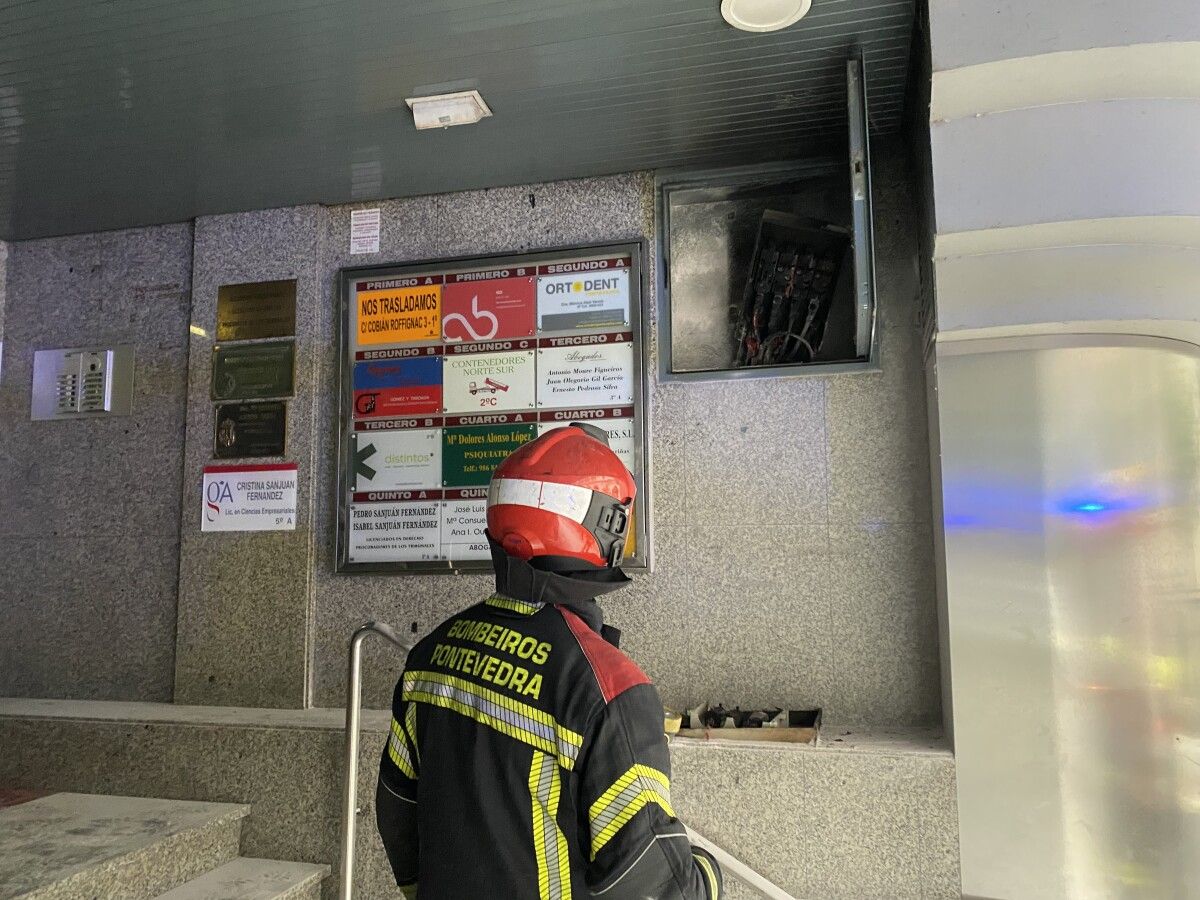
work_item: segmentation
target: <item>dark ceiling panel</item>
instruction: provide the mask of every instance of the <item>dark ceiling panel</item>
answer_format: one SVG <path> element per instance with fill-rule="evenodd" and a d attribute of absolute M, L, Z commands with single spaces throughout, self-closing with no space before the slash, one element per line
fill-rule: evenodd
<path fill-rule="evenodd" d="M 914 0 L 815 0 L 808 16 L 784 32 L 758 36 L 732 30 L 719 18 L 719 0 L 219 0 L 0 1 L 0 238 L 16 239 L 182 220 L 198 215 L 311 202 L 343 202 L 663 167 L 724 165 L 794 157 L 844 136 L 844 58 L 852 47 L 862 48 L 867 64 L 873 127 L 880 133 L 899 128 L 906 83 Z M 416 133 L 404 97 L 474 87 L 482 92 L 496 114 L 476 126 Z"/>

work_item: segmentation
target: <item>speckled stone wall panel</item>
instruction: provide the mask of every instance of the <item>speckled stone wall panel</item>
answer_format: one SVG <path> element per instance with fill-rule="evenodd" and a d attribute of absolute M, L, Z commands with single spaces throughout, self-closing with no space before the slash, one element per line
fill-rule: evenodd
<path fill-rule="evenodd" d="M 0 695 L 159 700 L 171 698 L 179 541 L 180 469 L 184 438 L 188 309 L 190 305 L 192 228 L 187 224 L 15 243 L 8 246 L 3 361 L 0 376 L 0 553 L 7 574 L 0 586 L 0 633 L 6 635 L 0 657 Z M 132 415 L 81 421 L 30 422 L 33 351 L 63 347 L 133 345 L 135 362 Z"/>
<path fill-rule="evenodd" d="M 8 250 L 8 242 L 0 241 L 0 342 L 4 337 L 5 303 Z M 2 377 L 2 371 L 0 371 L 0 377 Z M 2 360 L 0 360 L 0 365 L 2 365 Z"/>
<path fill-rule="evenodd" d="M 920 299 L 917 204 L 913 177 L 904 158 L 884 158 L 875 170 L 875 218 L 881 373 L 827 379 L 826 430 L 828 443 L 831 622 L 834 636 L 832 667 L 839 689 L 831 719 L 837 722 L 930 725 L 941 719 L 933 539 L 931 529 L 932 503 L 922 335 L 918 315 Z"/>
<path fill-rule="evenodd" d="M 876 180 L 882 374 L 740 381 L 705 384 L 655 384 L 653 361 L 649 397 L 655 572 L 638 576 L 634 588 L 606 599 L 609 618 L 624 631 L 624 646 L 654 676 L 667 703 L 680 707 L 705 700 L 823 706 L 829 721 L 923 724 L 937 719 L 941 699 L 923 675 L 937 636 L 925 628 L 922 576 L 932 565 L 932 545 L 904 541 L 886 556 L 899 581 L 917 572 L 918 584 L 847 601 L 837 591 L 856 590 L 852 579 L 833 571 L 843 557 L 834 540 L 879 523 L 902 527 L 929 522 L 929 490 L 923 380 L 916 317 L 916 218 L 905 163 L 884 155 Z M 647 172 L 624 175 L 331 208 L 326 213 L 317 322 L 318 333 L 313 577 L 315 702 L 321 706 L 344 702 L 346 641 L 352 629 L 371 617 L 390 621 L 416 637 L 488 592 L 487 577 L 333 575 L 337 444 L 337 270 L 346 266 L 519 252 L 555 246 L 654 238 L 654 181 Z M 386 706 L 401 663 L 397 653 L 373 640 L 365 648 L 364 698 L 369 706 Z M 367 205 L 381 207 L 381 251 L 371 255 L 349 256 L 349 213 Z M 874 654 L 882 623 L 903 629 L 891 639 L 893 658 Z M 652 276 L 647 319 L 655 308 Z"/>
<path fill-rule="evenodd" d="M 691 703 L 702 668 L 708 664 L 708 655 L 696 653 L 696 645 L 707 641 L 707 625 L 692 618 L 692 608 L 678 600 L 689 595 L 690 561 L 687 556 L 688 534 L 684 527 L 664 525 L 655 530 L 655 572 L 637 577 L 631 586 L 602 598 L 606 621 L 621 631 L 621 648 L 637 661 L 654 682 L 665 706 L 679 711 Z"/>
<path fill-rule="evenodd" d="M 925 559 L 933 543 L 929 523 L 900 524 L 874 523 L 830 527 L 830 572 L 829 583 L 834 669 L 843 705 L 835 719 L 852 722 L 906 722 L 932 725 L 939 721 L 940 707 L 934 703 L 940 692 L 938 647 L 936 642 L 937 612 L 930 599 L 936 593 L 932 562 Z"/>
<path fill-rule="evenodd" d="M 912 598 L 898 611 L 896 592 L 844 602 L 834 591 L 852 589 L 831 570 L 840 558 L 833 536 L 880 521 L 906 524 L 928 522 L 929 492 L 920 353 L 916 325 L 916 235 L 906 168 L 899 160 L 883 162 L 876 183 L 883 374 L 658 386 L 651 366 L 650 429 L 655 572 L 637 577 L 634 588 L 605 599 L 610 620 L 623 630 L 623 645 L 654 678 L 669 705 L 682 706 L 705 700 L 823 706 L 828 720 L 919 724 L 936 719 L 940 705 L 937 688 L 926 683 L 923 668 L 937 637 L 925 630 L 920 586 L 898 594 Z M 330 209 L 323 280 L 333 310 L 336 268 L 343 265 L 522 251 L 553 246 L 653 237 L 653 177 L 635 173 L 607 178 L 477 191 L 382 204 L 381 254 L 349 258 L 349 206 Z M 317 511 L 315 675 L 317 704 L 342 702 L 346 640 L 353 627 L 371 617 L 385 618 L 418 636 L 489 589 L 486 578 L 333 576 L 333 501 Z M 328 386 L 319 413 L 319 482 L 334 496 L 336 374 L 331 350 L 325 365 Z M 397 653 L 369 642 L 365 659 L 364 695 L 368 705 L 386 706 L 399 666 Z M 888 557 L 902 579 L 932 567 L 931 548 L 910 540 Z M 896 660 L 875 658 L 865 634 L 877 635 L 883 622 L 904 628 L 893 639 Z M 863 695 L 872 684 L 880 690 L 877 699 Z M 336 335 L 332 316 L 324 330 Z M 860 630 L 852 616 L 867 617 Z"/>
<path fill-rule="evenodd" d="M 196 221 L 192 333 L 189 357 L 187 440 L 184 464 L 175 689 L 177 702 L 223 705 L 299 707 L 306 703 L 309 691 L 313 502 L 317 494 L 313 491 L 318 344 L 328 338 L 320 334 L 320 293 L 318 282 L 325 210 L 307 206 L 201 218 Z M 285 532 L 201 533 L 200 508 L 203 465 L 212 462 L 214 409 L 210 396 L 211 358 L 215 334 L 217 293 L 221 284 L 296 279 L 296 350 L 295 395 L 288 403 L 287 455 L 281 459 L 225 460 L 221 462 L 295 462 L 299 465 L 296 529 Z"/>
<path fill-rule="evenodd" d="M 679 740 L 672 742 L 673 800 L 683 820 L 801 898 L 957 898 L 957 821 L 953 759 L 947 750 L 923 740 L 886 735 L 880 740 L 848 738 L 844 749 L 829 747 L 740 746 Z M 189 711 L 170 709 L 164 718 L 186 718 L 190 721 L 121 721 L 82 706 L 66 718 L 55 715 L 47 703 L 39 714 L 23 717 L 11 709 L 0 716 L 0 745 L 13 749 L 0 756 L 0 783 L 31 789 L 73 790 L 251 804 L 251 813 L 244 823 L 242 849 L 244 855 L 332 864 L 336 873 L 342 742 L 337 715 L 320 709 L 293 713 L 293 724 L 255 723 L 259 710 L 213 710 L 223 724 L 207 724 Z M 356 897 L 394 899 L 396 890 L 374 824 L 374 783 L 387 725 L 385 713 L 366 713 L 360 762 L 359 815 Z M 325 882 L 325 897 L 332 900 L 336 878 Z M 86 745 L 90 752 L 81 759 L 73 750 Z M 325 724 L 300 726 L 309 718 Z"/>
<path fill-rule="evenodd" d="M 755 379 L 742 382 L 701 383 L 687 386 L 685 434 L 687 492 L 685 503 L 687 523 L 696 526 L 822 526 L 826 523 L 828 486 L 825 425 L 825 380 L 811 379 Z"/>
<path fill-rule="evenodd" d="M 345 704 L 346 652 L 352 630 L 371 618 L 391 623 L 407 635 L 424 634 L 434 625 L 426 611 L 430 598 L 445 590 L 454 579 L 393 577 L 345 576 L 335 575 L 338 439 L 337 406 L 340 381 L 337 365 L 340 317 L 338 272 L 342 268 L 431 259 L 437 256 L 437 197 L 408 199 L 328 208 L 320 264 L 317 328 L 321 339 L 317 362 L 318 401 L 316 431 L 313 586 L 314 610 L 312 643 L 314 658 L 315 702 L 319 707 Z M 370 707 L 389 707 L 393 688 L 403 665 L 403 656 L 380 639 L 370 639 L 364 646 L 364 703 Z M 350 255 L 350 219 L 352 210 L 377 207 L 381 210 L 380 253 Z"/>
<path fill-rule="evenodd" d="M 844 898 L 848 900 L 887 900 L 958 897 L 956 861 L 940 851 L 947 841 L 941 830 L 949 826 L 952 840 L 958 823 L 921 813 L 927 807 L 954 808 L 953 761 L 948 753 L 921 755 L 844 754 L 804 748 L 724 747 L 717 752 L 699 742 L 675 741 L 672 746 L 673 768 L 672 799 L 681 819 L 798 898 Z M 730 896 L 754 896 L 740 888 Z"/>
<path fill-rule="evenodd" d="M 321 271 L 322 299 L 319 329 L 326 340 L 319 364 L 320 397 L 317 427 L 317 494 L 325 499 L 316 506 L 314 589 L 315 605 L 314 643 L 315 703 L 320 706 L 344 703 L 346 647 L 352 630 L 366 620 L 379 617 L 418 639 L 448 616 L 484 598 L 492 587 L 490 576 L 342 576 L 334 575 L 337 435 L 337 273 L 340 268 L 490 254 L 513 253 L 566 245 L 635 240 L 652 234 L 653 180 L 645 172 L 602 178 L 514 187 L 329 208 Z M 400 656 L 382 641 L 369 640 L 364 648 L 364 701 L 368 706 L 387 707 L 402 664 Z M 350 211 L 376 206 L 381 208 L 381 243 L 379 254 L 349 255 Z"/>

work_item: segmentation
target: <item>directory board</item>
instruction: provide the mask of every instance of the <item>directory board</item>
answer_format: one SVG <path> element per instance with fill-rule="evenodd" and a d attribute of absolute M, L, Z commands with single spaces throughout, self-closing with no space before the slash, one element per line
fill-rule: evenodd
<path fill-rule="evenodd" d="M 590 422 L 610 432 L 610 444 L 635 476 L 639 489 L 625 566 L 642 569 L 648 561 L 645 394 L 641 317 L 644 246 L 636 243 L 493 257 L 341 270 L 342 307 L 338 548 L 339 572 L 447 572 L 491 569 L 486 533 L 486 488 L 497 465 L 511 452 L 547 431 L 574 422 Z"/>

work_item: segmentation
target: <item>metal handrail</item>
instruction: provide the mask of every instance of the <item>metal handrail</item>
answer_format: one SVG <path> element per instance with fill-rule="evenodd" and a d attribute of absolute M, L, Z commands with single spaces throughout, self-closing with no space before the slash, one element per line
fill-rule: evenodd
<path fill-rule="evenodd" d="M 390 625 L 370 620 L 354 631 L 349 644 L 345 747 L 345 781 L 338 896 L 339 900 L 352 900 L 357 818 L 357 789 L 360 740 L 362 642 L 371 634 L 378 634 L 401 650 L 409 650 L 413 644 L 402 639 Z M 712 853 L 725 871 L 735 876 L 769 900 L 792 900 L 796 899 L 723 849 L 692 830 L 687 829 L 691 841 Z"/>
<path fill-rule="evenodd" d="M 352 900 L 357 818 L 358 811 L 357 794 L 361 709 L 361 672 L 362 642 L 372 633 L 380 635 L 401 650 L 409 650 L 413 644 L 402 639 L 391 626 L 381 622 L 369 621 L 354 631 L 349 644 L 345 747 L 346 778 L 344 789 L 344 805 L 341 835 L 341 852 L 338 895 L 339 900 Z"/>

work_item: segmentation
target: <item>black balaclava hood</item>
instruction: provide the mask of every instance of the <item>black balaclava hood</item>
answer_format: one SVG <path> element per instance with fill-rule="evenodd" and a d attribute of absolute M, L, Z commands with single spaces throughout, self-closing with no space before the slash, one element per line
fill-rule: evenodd
<path fill-rule="evenodd" d="M 578 615 L 594 630 L 602 634 L 612 643 L 617 644 L 620 633 L 604 624 L 602 612 L 595 598 L 631 583 L 631 579 L 619 568 L 593 567 L 575 557 L 541 556 L 528 561 L 510 555 L 488 534 L 495 574 L 497 592 L 514 599 L 565 606 Z"/>

